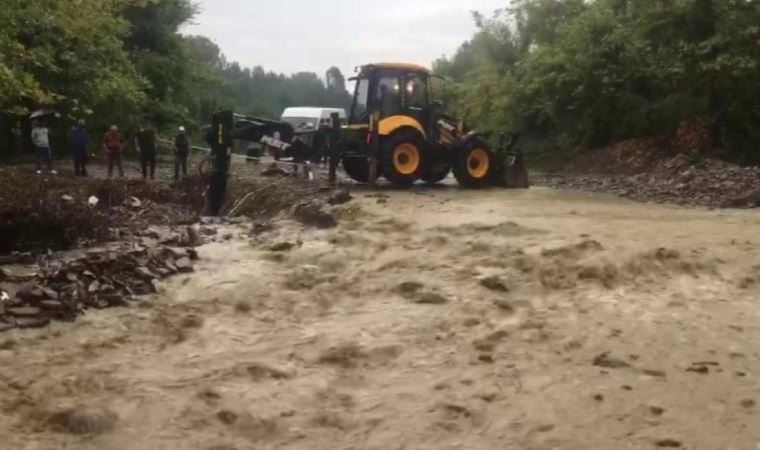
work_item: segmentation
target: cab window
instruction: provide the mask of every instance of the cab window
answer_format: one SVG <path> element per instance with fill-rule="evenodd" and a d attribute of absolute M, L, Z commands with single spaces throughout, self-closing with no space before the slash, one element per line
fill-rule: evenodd
<path fill-rule="evenodd" d="M 417 74 L 409 74 L 406 78 L 405 88 L 404 92 L 405 96 L 405 106 L 411 108 L 425 108 L 428 102 L 427 93 L 427 85 L 426 78 Z"/>
<path fill-rule="evenodd" d="M 401 110 L 400 85 L 398 76 L 389 74 L 387 75 L 383 75 L 378 78 L 377 95 L 377 103 L 382 117 L 387 117 L 399 114 Z"/>
<path fill-rule="evenodd" d="M 360 122 L 366 119 L 366 116 L 368 111 L 369 89 L 370 81 L 366 78 L 359 78 L 356 83 L 356 90 L 355 101 L 352 110 L 351 117 L 352 121 Z"/>

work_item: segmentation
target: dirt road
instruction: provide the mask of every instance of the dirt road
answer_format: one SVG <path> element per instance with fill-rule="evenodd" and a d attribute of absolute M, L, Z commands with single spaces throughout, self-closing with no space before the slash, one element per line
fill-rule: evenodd
<path fill-rule="evenodd" d="M 760 290 L 760 215 L 754 212 L 714 211 L 637 204 L 609 197 L 538 189 L 528 192 L 439 190 L 416 193 L 387 192 L 388 199 L 364 196 L 343 207 L 339 228 L 316 232 L 288 222 L 251 240 L 246 229 L 233 229 L 234 240 L 203 246 L 197 274 L 172 280 L 165 293 L 134 308 L 91 313 L 76 324 L 0 336 L 0 440 L 4 449 L 515 449 L 760 449 L 760 306 L 757 301 Z"/>

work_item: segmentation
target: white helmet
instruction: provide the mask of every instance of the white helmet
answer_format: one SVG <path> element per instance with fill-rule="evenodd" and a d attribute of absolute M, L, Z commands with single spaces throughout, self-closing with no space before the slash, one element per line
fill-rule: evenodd
<path fill-rule="evenodd" d="M 179 132 L 184 132 L 186 131 L 184 126 L 180 126 L 179 128 Z"/>

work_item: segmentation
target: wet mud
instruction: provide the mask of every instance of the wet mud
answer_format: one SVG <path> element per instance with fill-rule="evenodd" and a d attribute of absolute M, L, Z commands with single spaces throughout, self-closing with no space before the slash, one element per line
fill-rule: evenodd
<path fill-rule="evenodd" d="M 597 449 L 716 448 L 756 449 L 760 441 L 760 380 L 758 283 L 760 215 L 747 211 L 715 211 L 638 204 L 602 195 L 565 193 L 550 190 L 473 192 L 442 189 L 422 192 L 384 192 L 382 198 L 355 192 L 353 202 L 331 208 L 338 225 L 324 228 L 286 220 L 269 227 L 222 226 L 218 234 L 233 236 L 199 247 L 195 274 L 173 277 L 162 292 L 128 308 L 93 311 L 74 324 L 56 323 L 42 330 L 14 330 L 0 336 L 0 432 L 8 449 L 404 449 Z"/>

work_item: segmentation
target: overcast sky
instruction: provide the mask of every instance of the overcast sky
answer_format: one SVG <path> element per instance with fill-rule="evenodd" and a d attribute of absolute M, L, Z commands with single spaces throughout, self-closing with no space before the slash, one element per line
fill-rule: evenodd
<path fill-rule="evenodd" d="M 490 15 L 492 11 L 507 4 L 509 0 L 382 0 L 378 1 L 356 0 L 195 0 L 202 9 L 194 24 L 186 28 L 185 33 L 206 35 L 217 43 L 229 60 L 235 60 L 246 66 L 263 65 L 266 69 L 287 73 L 302 71 L 314 71 L 321 75 L 332 65 L 336 65 L 347 74 L 353 73 L 353 67 L 366 63 L 386 61 L 418 63 L 427 66 L 441 54 L 450 54 L 475 31 L 470 11 L 476 10 Z"/>

